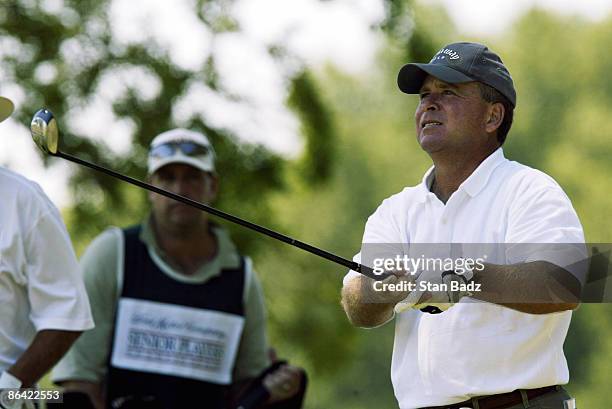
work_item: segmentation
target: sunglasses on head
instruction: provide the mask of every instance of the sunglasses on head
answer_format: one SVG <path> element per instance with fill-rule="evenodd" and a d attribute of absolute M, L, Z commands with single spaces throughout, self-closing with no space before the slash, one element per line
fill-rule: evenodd
<path fill-rule="evenodd" d="M 181 151 L 186 156 L 194 157 L 195 156 L 206 156 L 211 152 L 210 148 L 193 142 L 185 141 L 180 142 L 170 142 L 161 144 L 156 146 L 151 149 L 149 156 L 159 158 L 167 158 L 175 155 L 177 151 Z"/>

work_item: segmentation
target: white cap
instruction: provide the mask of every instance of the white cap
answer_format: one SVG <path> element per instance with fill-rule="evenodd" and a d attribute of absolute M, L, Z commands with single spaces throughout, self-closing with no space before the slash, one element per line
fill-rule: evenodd
<path fill-rule="evenodd" d="M 177 128 L 162 133 L 156 136 L 151 143 L 149 151 L 148 162 L 148 173 L 152 174 L 163 166 L 173 163 L 181 163 L 190 165 L 206 172 L 215 172 L 214 157 L 214 150 L 212 145 L 206 136 L 201 133 L 181 128 Z M 164 144 L 175 142 L 192 142 L 202 146 L 208 148 L 208 152 L 200 156 L 190 156 L 186 155 L 179 149 L 174 150 L 172 155 L 165 157 L 155 157 L 150 154 L 154 148 Z"/>
<path fill-rule="evenodd" d="M 14 109 L 14 105 L 13 105 L 12 101 L 7 98 L 3 97 L 0 96 L 0 122 L 1 122 L 10 116 Z"/>

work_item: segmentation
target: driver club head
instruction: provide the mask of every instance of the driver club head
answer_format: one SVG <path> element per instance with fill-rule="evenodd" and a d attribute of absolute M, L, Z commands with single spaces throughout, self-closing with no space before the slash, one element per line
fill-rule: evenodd
<path fill-rule="evenodd" d="M 53 114 L 50 110 L 43 108 L 35 113 L 32 119 L 30 127 L 32 137 L 37 146 L 46 153 L 56 154 L 58 150 L 59 134 L 57 124 Z"/>

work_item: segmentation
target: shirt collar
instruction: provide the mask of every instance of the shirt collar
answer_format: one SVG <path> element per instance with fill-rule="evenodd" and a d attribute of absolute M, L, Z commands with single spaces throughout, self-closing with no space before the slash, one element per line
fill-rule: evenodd
<path fill-rule="evenodd" d="M 506 160 L 502 147 L 500 147 L 486 158 L 459 187 L 459 189 L 463 190 L 472 197 L 476 196 L 484 187 L 496 167 L 504 161 Z M 433 195 L 430 189 L 433 179 L 435 166 L 431 166 L 425 173 L 419 186 L 423 194 L 420 195 L 419 200 L 423 203 L 429 194 Z"/>
<path fill-rule="evenodd" d="M 486 158 L 459 187 L 472 197 L 476 196 L 484 187 L 488 181 L 495 168 L 504 161 L 506 160 L 503 153 L 503 149 L 500 147 Z"/>
<path fill-rule="evenodd" d="M 429 195 L 434 195 L 430 190 L 433 181 L 434 173 L 435 166 L 431 166 L 426 172 L 423 177 L 420 185 L 419 186 L 421 193 L 419 196 L 419 202 L 423 203 Z"/>
<path fill-rule="evenodd" d="M 190 276 L 186 276 L 180 273 L 168 262 L 164 253 L 158 245 L 153 228 L 153 219 L 151 214 L 143 224 L 139 239 L 159 256 L 172 270 L 172 276 L 186 282 L 202 282 L 212 277 L 219 275 L 223 269 L 234 269 L 240 267 L 240 257 L 234 245 L 226 231 L 218 225 L 212 225 L 212 231 L 217 239 L 218 247 L 216 256 L 208 262 L 202 265 L 196 273 Z"/>

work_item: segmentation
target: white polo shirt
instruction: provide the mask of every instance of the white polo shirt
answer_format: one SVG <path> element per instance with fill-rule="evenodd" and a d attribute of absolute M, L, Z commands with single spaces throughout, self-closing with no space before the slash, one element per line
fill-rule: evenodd
<path fill-rule="evenodd" d="M 0 303 L 2 310 L 0 317 L 0 373 L 8 368 L 22 355 L 38 331 L 48 329 L 81 331 L 92 328 L 93 324 L 88 300 L 71 243 L 59 213 L 38 185 L 8 170 L 0 168 Z"/>
<path fill-rule="evenodd" d="M 464 299 L 443 314 L 428 314 L 412 309 L 395 316 L 396 325 L 391 374 L 395 394 L 401 409 L 436 406 L 461 402 L 472 397 L 567 383 L 570 375 L 562 348 L 572 315 L 569 311 L 543 315 L 526 314 L 495 304 Z M 399 243 L 411 245 L 418 243 L 585 243 L 582 227 L 568 197 L 554 180 L 542 172 L 506 159 L 501 147 L 481 163 L 444 205 L 429 189 L 433 175 L 433 166 L 425 175 L 421 184 L 408 188 L 384 201 L 366 223 L 363 243 Z M 486 261 L 497 264 L 511 264 L 535 260 L 556 261 L 545 253 L 538 253 L 537 246 L 509 246 Z M 583 247 L 576 259 L 587 257 Z M 344 282 L 358 273 L 351 271 L 345 277 Z M 354 259 L 360 261 L 360 253 Z"/>

